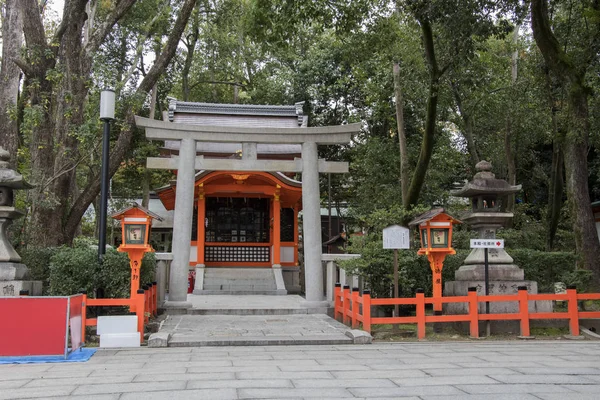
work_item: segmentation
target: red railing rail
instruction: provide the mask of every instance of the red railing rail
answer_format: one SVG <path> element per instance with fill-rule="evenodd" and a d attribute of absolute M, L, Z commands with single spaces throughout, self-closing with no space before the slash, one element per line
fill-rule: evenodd
<path fill-rule="evenodd" d="M 349 285 L 342 288 L 339 283 L 335 285 L 334 296 L 334 317 L 338 320 L 355 328 L 361 323 L 365 331 L 370 332 L 372 325 L 383 324 L 417 324 L 417 338 L 425 339 L 427 323 L 456 322 L 465 322 L 469 323 L 471 337 L 479 338 L 479 321 L 500 321 L 515 320 L 520 321 L 520 335 L 524 337 L 530 336 L 530 321 L 545 319 L 568 319 L 571 336 L 579 336 L 579 318 L 600 318 L 600 311 L 578 311 L 577 302 L 581 300 L 600 300 L 600 293 L 584 293 L 578 294 L 575 287 L 569 287 L 565 294 L 529 294 L 525 286 L 518 287 L 518 293 L 511 295 L 497 295 L 479 296 L 474 288 L 469 288 L 467 296 L 456 296 L 437 298 L 426 298 L 422 289 L 418 289 L 415 298 L 371 298 L 369 290 L 364 290 L 361 295 L 357 287 L 350 291 Z M 371 307 L 383 305 L 415 305 L 416 311 L 414 316 L 396 317 L 371 317 Z M 466 303 L 469 311 L 465 314 L 439 315 L 425 315 L 425 304 L 443 303 Z M 567 301 L 568 305 L 566 312 L 548 312 L 530 313 L 528 305 L 529 301 Z M 481 314 L 478 310 L 479 303 L 518 302 L 518 313 L 509 313 Z"/>
<path fill-rule="evenodd" d="M 151 285 L 147 285 L 137 291 L 135 297 L 131 298 L 104 298 L 100 299 L 88 298 L 86 292 L 82 293 L 83 297 L 82 318 L 84 322 L 82 325 L 82 341 L 85 342 L 86 326 L 97 326 L 97 318 L 87 318 L 87 307 L 100 306 L 124 306 L 129 307 L 130 311 L 136 313 L 138 324 L 138 330 L 140 333 L 140 340 L 143 341 L 145 324 L 148 323 L 150 316 L 157 316 L 157 286 L 155 281 Z"/>

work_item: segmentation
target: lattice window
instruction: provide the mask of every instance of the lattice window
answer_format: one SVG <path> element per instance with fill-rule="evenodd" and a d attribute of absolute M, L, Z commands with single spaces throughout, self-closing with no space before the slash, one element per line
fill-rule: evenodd
<path fill-rule="evenodd" d="M 205 262 L 245 262 L 268 263 L 270 262 L 270 247 L 266 246 L 207 246 L 205 249 Z"/>

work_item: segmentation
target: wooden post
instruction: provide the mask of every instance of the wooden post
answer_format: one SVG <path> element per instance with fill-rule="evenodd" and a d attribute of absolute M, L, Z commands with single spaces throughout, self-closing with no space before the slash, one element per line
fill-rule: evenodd
<path fill-rule="evenodd" d="M 343 296 L 343 301 L 342 305 L 343 309 L 343 317 L 342 321 L 344 324 L 348 324 L 349 308 L 350 298 L 350 289 L 349 285 L 344 285 L 342 294 Z"/>
<path fill-rule="evenodd" d="M 334 295 L 334 317 L 337 321 L 341 321 L 340 320 L 339 316 L 342 315 L 342 303 L 341 298 L 342 292 L 341 285 L 338 281 L 336 284 L 335 282 Z"/>
<path fill-rule="evenodd" d="M 198 218 L 197 221 L 197 264 L 204 265 L 205 263 L 205 241 L 206 237 L 205 232 L 206 228 L 205 224 L 206 214 L 206 200 L 203 192 L 202 183 L 201 185 L 199 195 L 198 194 L 197 213 Z"/>
<path fill-rule="evenodd" d="M 357 317 L 359 312 L 359 306 L 358 302 L 359 294 L 359 288 L 355 286 L 352 290 L 352 305 L 351 303 L 352 311 L 352 322 L 351 326 L 354 330 L 358 325 L 358 321 Z"/>
<path fill-rule="evenodd" d="M 280 256 L 281 242 L 280 238 L 281 228 L 281 207 L 279 191 L 279 190 L 274 194 L 273 203 L 273 260 L 272 265 L 280 265 Z"/>
<path fill-rule="evenodd" d="M 474 338 L 479 338 L 479 327 L 478 312 L 477 287 L 468 287 L 469 306 L 470 326 L 470 336 Z"/>
<path fill-rule="evenodd" d="M 416 289 L 416 307 L 417 329 L 417 335 L 418 339 L 424 339 L 426 335 L 425 309 L 425 304 L 424 291 L 423 289 Z"/>
<path fill-rule="evenodd" d="M 145 313 L 144 307 L 145 303 L 145 292 L 143 289 L 139 289 L 136 294 L 135 301 L 136 299 L 136 314 L 138 321 L 138 330 L 140 334 L 140 343 L 143 342 L 144 338 Z"/>
<path fill-rule="evenodd" d="M 130 299 L 135 298 L 137 292 L 140 288 L 140 271 L 143 257 L 144 253 L 144 249 L 131 249 L 127 251 L 130 259 L 131 276 Z M 130 312 L 135 312 L 136 303 L 132 301 L 130 308 Z"/>
<path fill-rule="evenodd" d="M 529 318 L 528 297 L 527 286 L 519 286 L 518 289 L 519 306 L 520 316 L 520 331 L 521 337 L 530 337 L 530 323 Z"/>
<path fill-rule="evenodd" d="M 362 310 L 363 320 L 363 328 L 366 332 L 371 333 L 371 298 L 369 290 L 363 290 L 363 306 Z"/>
<path fill-rule="evenodd" d="M 568 312 L 570 320 L 569 321 L 570 334 L 573 336 L 580 336 L 579 320 L 577 299 L 577 295 L 576 286 L 568 286 L 567 290 L 568 300 Z"/>

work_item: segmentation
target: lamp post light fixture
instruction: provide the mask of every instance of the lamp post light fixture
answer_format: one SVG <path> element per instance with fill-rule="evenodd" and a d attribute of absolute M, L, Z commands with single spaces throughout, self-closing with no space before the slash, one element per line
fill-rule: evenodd
<path fill-rule="evenodd" d="M 101 91 L 100 100 L 100 120 L 104 122 L 103 131 L 103 144 L 101 178 L 101 195 L 100 210 L 99 233 L 98 257 L 101 262 L 106 250 L 106 233 L 108 197 L 109 175 L 108 169 L 109 167 L 109 161 L 110 121 L 115 119 L 115 92 L 111 89 L 105 89 Z"/>

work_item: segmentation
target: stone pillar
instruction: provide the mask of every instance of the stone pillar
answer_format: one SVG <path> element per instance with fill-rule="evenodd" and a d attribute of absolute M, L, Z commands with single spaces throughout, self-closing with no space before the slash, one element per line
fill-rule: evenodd
<path fill-rule="evenodd" d="M 161 259 L 157 261 L 156 275 L 157 289 L 157 302 L 158 306 L 162 306 L 165 300 L 165 291 L 167 267 L 166 261 Z"/>
<path fill-rule="evenodd" d="M 305 289 L 307 302 L 321 302 L 324 300 L 323 291 L 323 274 L 321 262 L 322 250 L 320 215 L 320 193 L 318 169 L 318 159 L 317 144 L 314 142 L 304 142 L 302 146 L 302 185 L 303 219 L 304 258 L 305 276 Z"/>
<path fill-rule="evenodd" d="M 173 260 L 171 265 L 169 287 L 169 298 L 164 307 L 177 308 L 186 308 L 191 307 L 191 303 L 187 302 L 187 283 L 189 267 L 192 224 L 194 195 L 196 144 L 194 139 L 182 139 L 180 147 L 176 191 L 172 254 L 173 252 Z"/>
<path fill-rule="evenodd" d="M 255 143 L 242 143 L 242 159 L 245 160 L 256 160 L 257 158 L 257 144 Z"/>
<path fill-rule="evenodd" d="M 329 260 L 331 261 L 327 261 L 326 274 L 326 298 L 329 303 L 333 306 L 334 298 L 334 289 L 336 281 L 337 270 L 337 266 L 335 261 Z"/>

